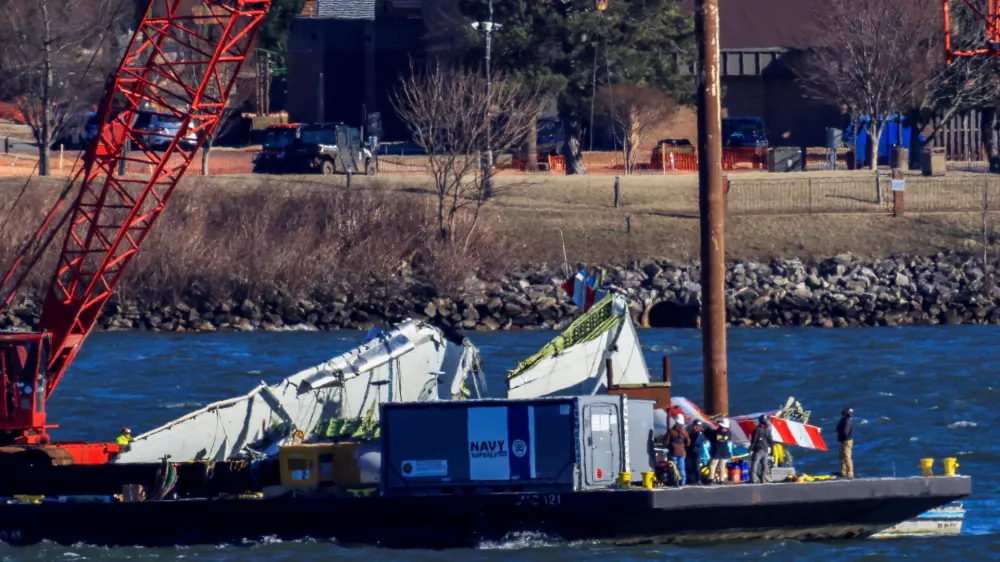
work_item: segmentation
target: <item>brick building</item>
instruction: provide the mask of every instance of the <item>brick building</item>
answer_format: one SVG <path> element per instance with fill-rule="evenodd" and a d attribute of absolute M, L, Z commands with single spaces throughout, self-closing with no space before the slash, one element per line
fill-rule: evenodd
<path fill-rule="evenodd" d="M 406 133 L 391 114 L 390 92 L 400 73 L 407 71 L 409 57 L 421 58 L 430 45 L 455 45 L 453 28 L 462 21 L 451 1 L 426 0 L 311 0 L 303 16 L 293 20 L 288 67 L 289 114 L 293 120 L 342 120 L 354 123 L 360 119 L 362 105 L 382 112 L 387 138 L 397 138 Z M 802 23 L 809 20 L 819 0 L 720 0 L 720 35 L 722 55 L 723 116 L 760 116 L 765 120 L 767 138 L 772 145 L 823 145 L 825 127 L 841 123 L 839 109 L 808 98 L 791 73 L 788 62 L 811 43 Z M 696 126 L 692 108 L 684 108 L 661 135 L 694 139 Z M 681 0 L 682 8 L 693 12 L 694 0 Z"/>
<path fill-rule="evenodd" d="M 765 133 L 771 146 L 822 146 L 825 142 L 825 127 L 843 126 L 844 117 L 840 108 L 814 99 L 798 83 L 791 69 L 791 62 L 812 44 L 807 22 L 811 20 L 820 0 L 720 0 L 720 35 L 721 77 L 723 88 L 722 109 L 723 117 L 763 117 L 765 124 Z M 697 136 L 694 108 L 683 108 L 662 136 L 693 139 Z M 682 8 L 693 14 L 695 0 L 681 0 Z"/>
<path fill-rule="evenodd" d="M 409 73 L 410 60 L 419 65 L 431 45 L 451 41 L 429 32 L 428 28 L 439 30 L 450 28 L 439 24 L 440 10 L 430 10 L 435 0 L 310 0 L 301 16 L 293 19 L 289 39 L 287 111 L 291 120 L 300 122 L 342 121 L 355 126 L 361 125 L 363 104 L 368 112 L 381 111 L 385 139 L 408 138 L 409 132 L 396 116 L 391 103 L 392 92 L 400 77 Z"/>
<path fill-rule="evenodd" d="M 409 133 L 392 111 L 391 92 L 401 74 L 406 74 L 411 56 L 418 62 L 432 51 L 436 56 L 457 54 L 461 48 L 459 29 L 466 25 L 454 0 L 310 0 L 302 16 L 293 20 L 290 38 L 288 65 L 288 110 L 291 118 L 298 121 L 339 120 L 358 125 L 363 103 L 369 111 L 381 111 L 386 139 L 406 139 Z M 816 42 L 810 23 L 822 0 L 719 0 L 723 96 L 723 117 L 763 117 L 765 133 L 771 146 L 823 146 L 826 126 L 845 127 L 846 117 L 839 107 L 812 98 L 801 87 L 791 69 L 793 61 Z M 945 145 L 951 157 L 976 158 L 982 148 L 976 112 L 956 115 L 948 124 L 931 123 L 942 129 L 937 146 Z M 693 108 L 682 108 L 676 117 L 655 136 L 696 139 L 696 122 Z M 693 14 L 694 0 L 680 0 L 681 8 Z"/>

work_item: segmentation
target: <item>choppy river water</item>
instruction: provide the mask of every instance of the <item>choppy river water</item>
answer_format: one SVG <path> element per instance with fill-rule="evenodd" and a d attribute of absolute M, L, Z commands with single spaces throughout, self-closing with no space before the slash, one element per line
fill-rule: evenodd
<path fill-rule="evenodd" d="M 859 475 L 916 475 L 920 457 L 958 456 L 961 472 L 973 476 L 973 495 L 964 502 L 968 513 L 962 536 L 953 538 L 818 543 L 778 542 L 729 543 L 711 546 L 647 546 L 615 548 L 597 544 L 560 544 L 541 537 L 523 537 L 462 552 L 391 551 L 368 548 L 345 548 L 329 542 L 266 542 L 237 547 L 199 547 L 171 549 L 105 549 L 82 545 L 68 547 L 46 544 L 21 549 L 0 545 L 1 560 L 318 560 L 481 560 L 645 560 L 682 558 L 688 561 L 777 557 L 804 560 L 973 559 L 1000 558 L 1000 478 L 1000 442 L 996 434 L 1000 397 L 997 357 L 1000 346 L 1000 328 L 990 325 L 820 330 L 814 329 L 739 329 L 728 332 L 731 409 L 738 413 L 776 408 L 790 395 L 802 401 L 831 443 L 840 410 L 849 405 L 855 409 L 855 471 Z M 91 337 L 49 404 L 49 420 L 63 427 L 54 432 L 58 439 L 112 440 L 123 425 L 141 433 L 209 402 L 246 392 L 263 380 L 270 383 L 343 352 L 362 341 L 363 332 L 292 332 L 195 335 L 158 335 L 142 333 L 99 333 Z M 657 371 L 662 354 L 672 357 L 674 393 L 701 402 L 701 333 L 695 330 L 640 330 L 649 369 Z M 493 395 L 503 395 L 503 373 L 544 344 L 553 332 L 472 334 L 483 353 Z M 811 474 L 838 470 L 835 450 L 824 454 L 797 453 L 797 468 Z"/>

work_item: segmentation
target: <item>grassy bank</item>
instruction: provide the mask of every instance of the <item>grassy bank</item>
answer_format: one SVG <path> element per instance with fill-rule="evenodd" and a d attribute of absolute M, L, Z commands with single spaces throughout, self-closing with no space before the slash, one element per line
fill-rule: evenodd
<path fill-rule="evenodd" d="M 386 176 L 354 179 L 350 192 L 344 188 L 344 178 L 231 176 L 185 179 L 120 284 L 121 295 L 169 297 L 181 293 L 218 293 L 252 297 L 283 288 L 294 294 L 306 294 L 334 287 L 357 288 L 395 275 L 402 267 L 415 266 L 441 286 L 455 288 L 470 271 L 480 270 L 489 277 L 519 263 L 562 262 L 564 253 L 571 263 L 619 263 L 647 258 L 696 259 L 699 254 L 696 177 L 692 176 L 622 177 L 622 210 L 612 208 L 613 177 L 499 176 L 499 197 L 487 207 L 485 219 L 467 254 L 447 250 L 435 241 L 435 200 L 430 184 L 422 177 Z M 971 213 L 911 214 L 902 219 L 874 213 L 761 216 L 731 216 L 727 222 L 726 254 L 730 260 L 781 257 L 824 257 L 846 252 L 865 257 L 880 257 L 895 253 L 928 254 L 947 249 L 970 250 L 980 237 L 981 216 Z M 10 217 L 0 231 L 0 258 L 5 268 L 63 186 L 60 180 L 32 179 L 17 207 L 9 210 L 25 181 L 0 179 L 0 221 Z M 35 288 L 47 281 L 55 265 L 51 255 L 28 281 Z M 631 233 L 626 232 L 625 216 L 631 217 Z"/>
<path fill-rule="evenodd" d="M 698 259 L 700 243 L 699 238 L 697 178 L 694 174 L 666 176 L 633 176 L 621 178 L 621 210 L 613 209 L 613 176 L 539 176 L 527 179 L 515 176 L 498 177 L 502 195 L 488 209 L 488 214 L 516 250 L 517 261 L 563 262 L 563 244 L 569 262 L 620 263 L 634 260 L 664 258 L 679 260 Z M 826 257 L 849 251 L 859 256 L 876 258 L 894 254 L 932 254 L 940 251 L 973 249 L 981 238 L 981 215 L 976 212 L 940 213 L 910 213 L 898 219 L 883 212 L 833 213 L 839 202 L 832 196 L 826 204 L 817 195 L 814 215 L 779 211 L 775 214 L 729 216 L 726 226 L 726 255 L 729 260 L 797 257 L 805 259 Z M 794 174 L 797 179 L 827 180 L 842 187 L 839 198 L 871 196 L 870 171 Z M 384 177 L 355 183 L 373 190 L 413 197 L 418 201 L 434 197 L 430 184 L 417 178 Z M 766 182 L 775 175 L 763 173 L 745 173 L 733 176 L 735 182 Z M 949 174 L 949 180 L 964 179 L 962 174 Z M 626 217 L 631 217 L 631 232 L 626 232 Z"/>

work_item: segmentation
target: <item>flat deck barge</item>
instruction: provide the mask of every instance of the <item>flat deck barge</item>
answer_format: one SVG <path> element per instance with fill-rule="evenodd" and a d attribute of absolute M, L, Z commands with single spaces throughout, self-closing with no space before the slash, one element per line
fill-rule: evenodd
<path fill-rule="evenodd" d="M 865 538 L 971 493 L 971 477 L 928 477 L 839 480 L 804 483 L 739 484 L 663 489 L 634 489 L 541 494 L 508 493 L 398 496 L 284 496 L 262 499 L 191 499 L 113 503 L 42 501 L 38 503 L 9 503 L 0 505 L 0 539 L 17 546 L 47 540 L 63 544 L 83 543 L 101 546 L 163 546 L 234 543 L 271 537 L 287 540 L 304 538 L 333 539 L 344 545 L 359 544 L 395 548 L 430 548 L 473 547 L 485 541 L 500 541 L 516 532 L 537 532 L 558 540 L 596 540 L 616 543 L 665 542 L 740 539 L 820 539 Z"/>

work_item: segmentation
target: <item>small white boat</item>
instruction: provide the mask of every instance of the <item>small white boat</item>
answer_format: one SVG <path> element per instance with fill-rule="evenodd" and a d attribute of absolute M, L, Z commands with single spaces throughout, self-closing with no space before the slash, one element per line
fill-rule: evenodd
<path fill-rule="evenodd" d="M 872 536 L 877 539 L 907 537 L 955 536 L 961 534 L 962 525 L 964 521 L 965 511 L 962 502 L 953 502 L 944 506 L 930 510 L 916 517 L 889 528 Z"/>

